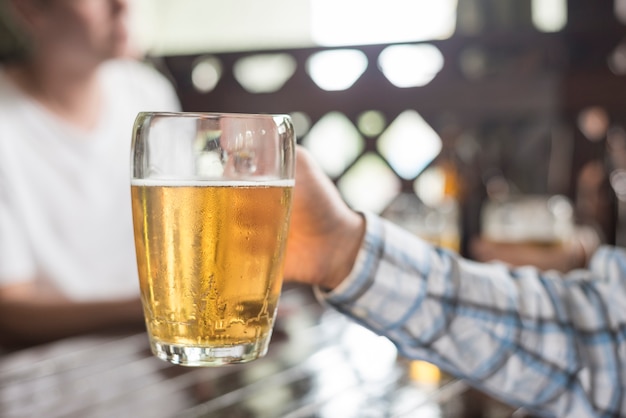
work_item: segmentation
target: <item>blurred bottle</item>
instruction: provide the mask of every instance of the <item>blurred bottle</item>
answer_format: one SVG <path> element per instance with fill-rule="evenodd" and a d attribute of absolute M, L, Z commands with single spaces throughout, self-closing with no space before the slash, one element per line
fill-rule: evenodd
<path fill-rule="evenodd" d="M 427 209 L 423 221 L 422 229 L 416 234 L 433 244 L 456 252 L 460 251 L 460 243 L 461 229 L 459 211 L 459 197 L 461 190 L 459 173 L 452 159 L 443 154 L 414 182 L 415 195 L 423 202 Z"/>

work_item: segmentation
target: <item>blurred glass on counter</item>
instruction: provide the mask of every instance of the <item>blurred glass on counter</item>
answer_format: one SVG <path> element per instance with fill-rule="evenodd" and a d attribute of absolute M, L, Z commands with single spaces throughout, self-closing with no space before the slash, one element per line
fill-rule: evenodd
<path fill-rule="evenodd" d="M 382 213 L 383 217 L 435 245 L 457 251 L 459 250 L 460 242 L 459 213 L 456 201 L 450 200 L 434 205 L 428 205 L 413 193 L 401 193 L 393 201 Z"/>
<path fill-rule="evenodd" d="M 567 197 L 560 195 L 514 195 L 486 202 L 481 212 L 482 238 L 489 241 L 506 244 L 522 244 L 540 247 L 549 247 L 562 245 L 569 240 L 574 232 L 574 210 L 572 204 Z"/>
<path fill-rule="evenodd" d="M 458 200 L 459 182 L 454 167 L 447 162 L 428 168 L 414 181 L 414 193 L 403 193 L 397 196 L 387 208 L 382 212 L 382 216 L 423 239 L 435 245 L 458 252 L 460 248 L 461 231 Z"/>

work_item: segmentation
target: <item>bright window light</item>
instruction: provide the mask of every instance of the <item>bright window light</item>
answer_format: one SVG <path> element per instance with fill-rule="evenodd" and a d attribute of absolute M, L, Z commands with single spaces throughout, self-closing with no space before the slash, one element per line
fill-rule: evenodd
<path fill-rule="evenodd" d="M 357 125 L 360 132 L 367 136 L 373 137 L 378 135 L 385 129 L 386 125 L 386 119 L 385 115 L 381 112 L 376 110 L 367 110 L 360 114 L 358 118 Z"/>
<path fill-rule="evenodd" d="M 440 204 L 444 201 L 445 197 L 444 193 L 445 187 L 445 178 L 446 174 L 442 167 L 435 166 L 437 167 L 431 167 L 424 171 L 414 182 L 414 189 L 418 197 L 426 204 L 434 207 Z"/>
<path fill-rule="evenodd" d="M 453 33 L 456 25 L 456 8 L 457 0 L 388 0 L 383 2 L 375 0 L 311 0 L 311 33 L 313 41 L 321 45 L 335 46 L 340 45 L 376 44 L 439 39 L 449 38 Z"/>
<path fill-rule="evenodd" d="M 194 86 L 199 92 L 206 93 L 212 91 L 220 80 L 222 73 L 222 65 L 218 58 L 214 57 L 205 57 L 199 61 L 193 66 L 192 73 L 192 82 Z"/>
<path fill-rule="evenodd" d="M 345 169 L 359 156 L 364 147 L 364 140 L 354 125 L 344 114 L 337 112 L 330 112 L 324 116 L 313 126 L 308 134 L 303 141 L 303 146 L 308 149 L 317 160 L 324 171 L 331 177 L 335 178 L 342 174 Z"/>
<path fill-rule="evenodd" d="M 361 210 L 367 210 L 376 213 L 381 213 L 400 191 L 401 186 L 400 181 L 390 168 L 385 163 L 379 156 L 373 153 L 368 153 L 361 157 L 347 172 L 338 182 L 338 187 L 346 202 L 354 208 Z"/>
<path fill-rule="evenodd" d="M 557 32 L 564 28 L 567 22 L 567 0 L 532 0 L 531 6 L 533 23 L 537 29 L 543 32 Z"/>
<path fill-rule="evenodd" d="M 442 142 L 439 136 L 415 110 L 408 110 L 400 114 L 382 134 L 377 143 L 378 149 L 398 175 L 406 179 L 413 179 L 438 155 L 442 147 Z"/>
<path fill-rule="evenodd" d="M 289 80 L 294 73 L 297 65 L 295 59 L 292 55 L 284 53 L 276 54 L 256 54 L 242 58 L 235 63 L 234 68 L 234 75 L 238 82 L 248 91 L 252 93 L 269 93 L 277 91 Z"/>
<path fill-rule="evenodd" d="M 310 33 L 310 10 L 308 1 L 280 0 L 247 0 L 225 1 L 190 0 L 134 0 L 128 2 L 132 9 L 133 24 L 140 46 L 156 56 L 241 51 L 260 51 L 313 46 Z"/>
<path fill-rule="evenodd" d="M 378 60 L 379 67 L 387 79 L 397 87 L 404 88 L 424 86 L 434 79 L 434 78 L 443 67 L 444 61 L 444 57 L 438 48 L 429 44 L 423 44 L 421 45 L 395 45 L 385 48 L 381 53 Z"/>
<path fill-rule="evenodd" d="M 342 50 L 336 50 L 324 51 L 313 54 L 307 61 L 306 70 L 315 83 L 321 88 L 328 91 L 336 91 L 345 90 L 351 87 L 359 78 L 367 68 L 368 62 L 366 55 L 362 51 L 351 49 L 346 49 Z"/>

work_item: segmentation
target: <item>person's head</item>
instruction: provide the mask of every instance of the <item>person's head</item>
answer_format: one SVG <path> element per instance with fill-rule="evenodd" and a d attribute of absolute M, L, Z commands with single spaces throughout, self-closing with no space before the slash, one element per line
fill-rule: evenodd
<path fill-rule="evenodd" d="M 85 66 L 95 66 L 106 60 L 124 55 L 128 47 L 127 0 L 0 0 L 5 3 L 6 11 L 14 20 L 15 26 L 28 42 L 29 48 L 28 54 L 34 57 L 47 59 L 81 68 Z"/>

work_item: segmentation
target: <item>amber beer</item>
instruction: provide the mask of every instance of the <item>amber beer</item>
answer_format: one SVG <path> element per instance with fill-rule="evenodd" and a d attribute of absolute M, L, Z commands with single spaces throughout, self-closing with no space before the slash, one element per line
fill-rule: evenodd
<path fill-rule="evenodd" d="M 293 180 L 246 182 L 206 182 L 192 181 L 173 184 L 151 180 L 135 180 L 131 183 L 135 239 L 142 300 L 146 322 L 153 347 L 174 357 L 179 349 L 189 354 L 189 347 L 196 348 L 204 354 L 215 354 L 214 364 L 200 365 L 217 365 L 233 362 L 228 357 L 229 349 L 242 362 L 264 354 L 271 334 L 282 283 L 283 258 L 288 228 L 293 186 Z M 181 364 L 194 365 L 192 360 L 181 360 Z"/>

